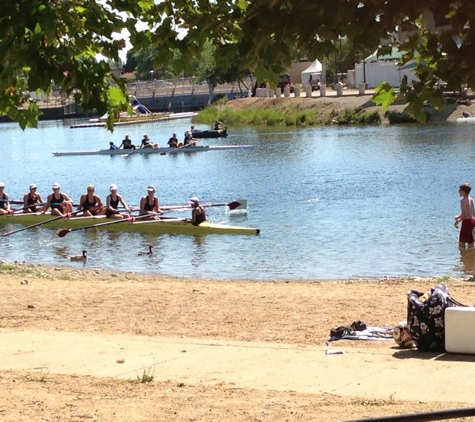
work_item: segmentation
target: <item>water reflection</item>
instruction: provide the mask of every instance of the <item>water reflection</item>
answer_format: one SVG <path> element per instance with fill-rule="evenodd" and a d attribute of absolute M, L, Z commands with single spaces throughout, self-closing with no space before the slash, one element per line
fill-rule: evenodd
<path fill-rule="evenodd" d="M 207 253 L 206 244 L 206 236 L 197 236 L 193 238 L 193 248 L 191 248 L 191 264 L 196 268 L 198 268 L 206 263 L 206 257 Z"/>
<path fill-rule="evenodd" d="M 460 264 L 461 264 L 457 269 L 457 270 L 462 272 L 465 274 L 473 275 L 474 271 L 474 265 L 475 253 L 473 249 L 467 250 L 462 250 L 461 248 L 460 253 Z"/>

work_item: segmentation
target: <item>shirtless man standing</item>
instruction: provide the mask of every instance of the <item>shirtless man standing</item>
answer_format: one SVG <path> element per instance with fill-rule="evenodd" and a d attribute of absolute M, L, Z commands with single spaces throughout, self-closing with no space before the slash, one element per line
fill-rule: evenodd
<path fill-rule="evenodd" d="M 475 227 L 474 208 L 474 201 L 469 195 L 471 190 L 471 186 L 469 183 L 465 183 L 459 186 L 459 194 L 462 198 L 460 203 L 461 213 L 455 217 L 454 227 L 458 228 L 458 224 L 462 223 L 459 238 L 459 248 L 465 249 L 466 243 L 469 249 L 473 248 L 474 241 L 472 231 Z"/>

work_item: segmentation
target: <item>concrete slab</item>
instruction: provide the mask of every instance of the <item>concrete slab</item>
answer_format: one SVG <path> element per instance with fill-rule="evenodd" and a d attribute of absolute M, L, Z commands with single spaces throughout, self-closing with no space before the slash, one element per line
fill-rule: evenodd
<path fill-rule="evenodd" d="M 367 399 L 399 399 L 432 401 L 443 395 L 446 401 L 472 403 L 475 386 L 475 377 L 469 376 L 475 361 L 475 356 L 425 353 L 394 348 L 390 342 L 387 349 L 373 349 L 349 347 L 345 349 L 344 341 L 337 346 L 346 350 L 346 354 L 326 355 L 324 346 L 302 347 L 284 344 L 233 342 L 201 339 L 89 334 L 49 331 L 16 331 L 0 330 L 0 370 L 48 371 L 52 373 L 135 379 L 144 373 L 153 374 L 155 379 L 197 384 L 201 383 L 210 384 L 224 382 L 233 383 L 236 387 L 269 390 L 293 391 L 316 394 L 325 392 L 345 396 L 363 397 Z"/>

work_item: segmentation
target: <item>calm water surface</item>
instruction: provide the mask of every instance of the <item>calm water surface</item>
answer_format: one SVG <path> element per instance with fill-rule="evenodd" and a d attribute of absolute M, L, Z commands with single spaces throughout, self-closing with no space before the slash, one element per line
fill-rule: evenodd
<path fill-rule="evenodd" d="M 87 248 L 89 258 L 86 267 L 185 276 L 221 278 L 249 278 L 259 280 L 284 280 L 396 276 L 461 275 L 472 270 L 473 255 L 461 254 L 457 248 L 458 232 L 453 226 L 453 218 L 459 211 L 458 184 L 469 181 L 475 184 L 475 126 L 467 124 L 354 128 L 327 127 L 292 130 L 279 129 L 229 128 L 230 135 L 225 139 L 201 140 L 202 144 L 253 144 L 253 150 L 207 152 L 191 154 L 136 156 L 97 156 L 53 157 L 52 152 L 70 150 L 90 150 L 106 148 L 112 139 L 118 145 L 127 133 L 137 145 L 145 131 L 153 141 L 164 146 L 174 130 L 181 139 L 191 120 L 177 120 L 167 122 L 117 128 L 112 134 L 101 128 L 69 129 L 70 121 L 41 122 L 38 130 L 31 129 L 24 132 L 14 123 L 0 125 L 1 138 L 0 180 L 6 183 L 6 191 L 12 199 L 21 199 L 31 183 L 36 183 L 43 197 L 50 193 L 52 183 L 59 182 L 63 190 L 77 202 L 89 183 L 96 184 L 96 192 L 105 200 L 110 183 L 117 183 L 128 204 L 137 205 L 148 184 L 155 184 L 161 204 L 182 204 L 196 194 L 202 201 L 227 202 L 237 199 L 248 199 L 248 213 L 228 213 L 223 207 L 208 208 L 209 219 L 217 222 L 261 228 L 260 236 L 210 235 L 199 237 L 176 235 L 149 236 L 140 234 L 79 231 L 58 239 L 48 228 L 37 228 L 2 238 L 1 260 L 84 266 L 69 262 L 68 256 Z M 136 255 L 151 244 L 155 245 L 153 258 Z M 188 216 L 189 210 L 170 215 Z M 1 226 L 0 232 L 17 228 Z"/>

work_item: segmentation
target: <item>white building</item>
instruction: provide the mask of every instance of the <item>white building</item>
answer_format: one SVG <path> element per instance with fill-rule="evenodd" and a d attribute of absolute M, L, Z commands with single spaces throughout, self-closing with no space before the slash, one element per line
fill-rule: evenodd
<path fill-rule="evenodd" d="M 355 81 L 357 86 L 366 81 L 368 88 L 373 88 L 382 82 L 387 82 L 393 87 L 399 87 L 404 76 L 407 76 L 408 82 L 417 79 L 413 71 L 413 68 L 409 66 L 400 66 L 399 62 L 403 54 L 394 46 L 391 53 L 387 55 L 378 55 L 375 53 L 372 55 L 367 57 L 360 63 L 355 64 Z"/>

